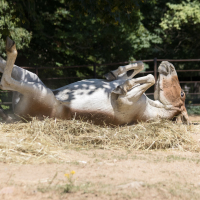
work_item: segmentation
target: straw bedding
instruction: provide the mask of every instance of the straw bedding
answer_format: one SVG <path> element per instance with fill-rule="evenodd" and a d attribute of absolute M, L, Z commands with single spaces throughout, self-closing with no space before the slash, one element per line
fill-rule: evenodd
<path fill-rule="evenodd" d="M 0 161 L 8 163 L 37 163 L 60 162 L 64 162 L 68 160 L 68 157 L 66 151 L 69 149 L 92 149 L 97 148 L 104 149 L 121 150 L 119 149 L 135 151 L 136 150 L 158 150 L 175 149 L 183 151 L 199 152 L 200 150 L 199 142 L 193 139 L 192 135 L 200 133 L 200 125 L 190 125 L 176 124 L 170 121 L 161 120 L 145 123 L 140 123 L 130 126 L 117 127 L 97 126 L 89 122 L 84 122 L 80 120 L 70 120 L 68 121 L 45 118 L 42 122 L 34 118 L 32 121 L 27 123 L 21 122 L 10 124 L 0 123 Z"/>

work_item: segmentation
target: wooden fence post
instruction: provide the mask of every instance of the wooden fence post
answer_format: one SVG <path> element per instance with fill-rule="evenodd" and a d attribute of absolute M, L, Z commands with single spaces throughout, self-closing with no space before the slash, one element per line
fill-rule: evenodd
<path fill-rule="evenodd" d="M 38 66 L 35 66 L 36 75 L 38 76 Z"/>
<path fill-rule="evenodd" d="M 94 63 L 93 66 L 93 72 L 94 74 L 93 75 L 95 79 L 96 77 L 96 63 Z"/>
<path fill-rule="evenodd" d="M 154 58 L 154 73 L 155 83 L 157 80 L 157 58 Z M 154 92 L 156 88 L 156 83 L 154 86 Z"/>

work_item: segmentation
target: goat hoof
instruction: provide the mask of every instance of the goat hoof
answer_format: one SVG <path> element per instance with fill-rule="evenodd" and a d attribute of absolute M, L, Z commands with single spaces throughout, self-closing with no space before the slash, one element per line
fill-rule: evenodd
<path fill-rule="evenodd" d="M 12 52 L 12 47 L 14 46 L 15 42 L 8 37 L 6 39 L 6 51 L 11 52 Z"/>
<path fill-rule="evenodd" d="M 116 80 L 116 79 L 115 75 L 111 72 L 108 73 L 104 75 L 105 79 L 109 81 L 112 81 Z"/>

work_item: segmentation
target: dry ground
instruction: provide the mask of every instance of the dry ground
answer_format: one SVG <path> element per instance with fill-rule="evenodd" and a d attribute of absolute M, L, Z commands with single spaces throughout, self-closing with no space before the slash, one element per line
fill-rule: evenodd
<path fill-rule="evenodd" d="M 200 156 L 198 147 L 193 148 L 190 146 L 197 146 L 200 140 L 200 126 L 187 128 L 189 137 L 183 136 L 176 140 L 177 135 L 173 135 L 172 139 L 163 141 L 159 139 L 158 143 L 150 141 L 151 146 L 147 143 L 146 150 L 131 150 L 130 146 L 135 145 L 134 141 L 129 141 L 132 137 L 125 138 L 127 144 L 130 143 L 126 148 L 120 148 L 124 142 L 124 138 L 118 137 L 115 143 L 109 142 L 109 138 L 96 140 L 99 137 L 93 135 L 89 138 L 82 140 L 83 144 L 87 145 L 91 148 L 80 148 L 77 137 L 82 138 L 82 135 L 71 137 L 62 143 L 63 138 L 60 138 L 58 143 L 55 142 L 63 135 L 58 135 L 57 140 L 52 139 L 53 143 L 58 146 L 58 150 L 63 152 L 58 157 L 51 143 L 46 141 L 52 138 L 45 138 L 40 132 L 42 129 L 38 129 L 33 133 L 25 133 L 23 127 L 19 126 L 15 131 L 16 139 L 11 135 L 12 127 L 2 125 L 2 129 L 0 147 L 0 199 L 26 200 L 63 199 L 74 199 L 78 200 L 87 199 L 169 199 L 200 199 Z M 155 143 L 159 148 L 168 146 L 175 141 L 176 144 L 172 144 L 172 147 L 164 150 L 151 150 Z M 28 134 L 33 134 L 32 142 L 33 146 L 25 146 L 26 139 L 30 143 Z M 190 116 L 191 121 L 200 122 L 200 117 Z M 41 147 L 38 152 L 32 147 L 37 145 L 33 142 L 39 143 Z M 52 146 L 43 151 L 43 143 L 47 146 Z M 91 141 L 95 142 L 96 148 L 90 146 Z M 192 144 L 190 136 L 196 141 Z M 180 127 L 180 131 L 184 131 L 184 127 Z M 69 142 L 67 147 L 62 145 Z M 146 125 L 139 125 L 144 129 Z M 139 131 L 138 126 L 133 129 Z M 140 136 L 138 131 L 136 139 Z M 156 131 L 162 131 L 159 127 Z M 141 146 L 134 146 L 140 149 Z M 86 132 L 90 135 L 90 130 Z M 147 137 L 144 141 L 149 141 Z M 30 151 L 26 150 L 30 147 Z M 42 163 L 42 159 L 46 161 Z M 10 144 L 5 146 L 8 142 Z M 139 142 L 143 143 L 138 139 Z"/>

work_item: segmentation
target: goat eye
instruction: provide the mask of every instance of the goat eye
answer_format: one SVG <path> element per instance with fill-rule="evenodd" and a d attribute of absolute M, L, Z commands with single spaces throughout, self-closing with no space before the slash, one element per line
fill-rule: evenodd
<path fill-rule="evenodd" d="M 181 91 L 181 97 L 184 97 L 184 93 L 185 92 Z"/>

